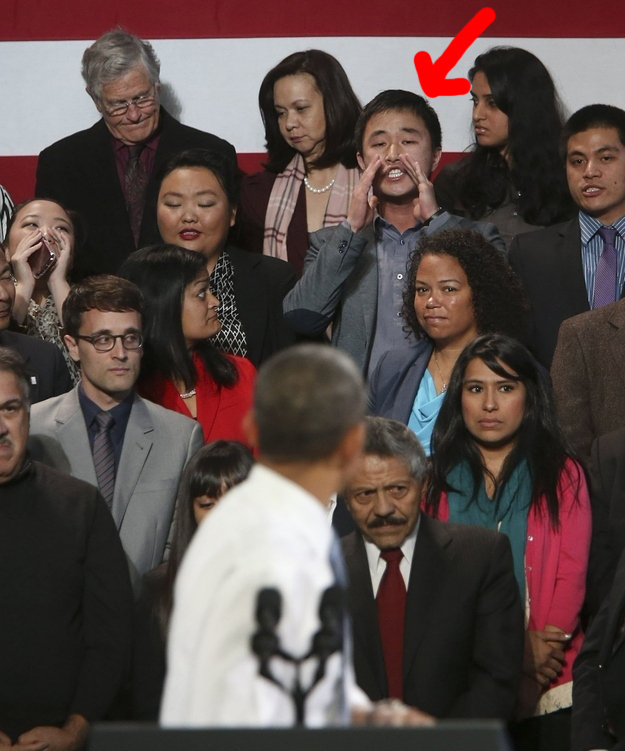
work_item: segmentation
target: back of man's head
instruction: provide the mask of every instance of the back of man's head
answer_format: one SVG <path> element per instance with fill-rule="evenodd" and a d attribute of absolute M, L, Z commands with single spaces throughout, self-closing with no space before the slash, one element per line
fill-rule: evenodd
<path fill-rule="evenodd" d="M 432 149 L 434 151 L 442 147 L 442 132 L 438 116 L 427 100 L 413 92 L 402 90 L 387 90 L 380 93 L 363 108 L 355 127 L 355 139 L 358 152 L 362 155 L 365 131 L 368 123 L 375 115 L 391 112 L 409 112 L 422 120 L 430 136 Z"/>
<path fill-rule="evenodd" d="M 134 311 L 143 316 L 143 295 L 137 286 L 128 280 L 110 275 L 100 275 L 88 278 L 72 287 L 63 305 L 62 315 L 66 334 L 73 337 L 78 335 L 82 320 L 82 315 L 88 311 L 95 309 L 108 312 L 125 312 Z"/>
<path fill-rule="evenodd" d="M 349 430 L 362 423 L 365 414 L 366 396 L 362 377 L 356 365 L 347 355 L 327 345 L 305 344 L 286 349 L 271 358 L 260 370 L 256 384 L 254 406 L 254 416 L 258 434 L 258 448 L 262 457 L 279 462 L 317 462 L 332 456 Z"/>
<path fill-rule="evenodd" d="M 562 155 L 566 156 L 569 139 L 573 136 L 591 129 L 600 128 L 614 128 L 617 132 L 621 144 L 625 147 L 625 111 L 615 106 L 604 104 L 593 104 L 584 107 L 574 113 L 565 124 L 562 135 Z"/>

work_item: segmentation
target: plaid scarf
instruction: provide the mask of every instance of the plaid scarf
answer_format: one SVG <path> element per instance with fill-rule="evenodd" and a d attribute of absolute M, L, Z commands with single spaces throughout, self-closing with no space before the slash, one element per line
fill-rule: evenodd
<path fill-rule="evenodd" d="M 305 174 L 305 167 L 303 158 L 298 152 L 282 173 L 277 175 L 268 201 L 265 222 L 263 254 L 287 260 L 287 234 Z M 340 163 L 331 189 L 323 222 L 323 227 L 338 225 L 346 219 L 350 198 L 360 176 L 358 168 L 347 169 Z"/>

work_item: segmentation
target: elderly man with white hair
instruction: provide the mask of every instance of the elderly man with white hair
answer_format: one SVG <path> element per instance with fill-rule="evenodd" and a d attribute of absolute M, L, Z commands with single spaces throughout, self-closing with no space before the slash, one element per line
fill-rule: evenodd
<path fill-rule="evenodd" d="M 42 150 L 38 160 L 36 196 L 57 200 L 68 209 L 78 211 L 85 221 L 87 236 L 74 261 L 73 279 L 77 280 L 91 274 L 115 273 L 127 255 L 137 248 L 159 241 L 155 212 L 157 187 L 155 179 L 162 164 L 174 154 L 189 148 L 204 148 L 218 151 L 236 160 L 234 148 L 226 141 L 208 133 L 181 124 L 160 105 L 160 63 L 151 44 L 119 29 L 107 32 L 83 53 L 82 72 L 88 92 L 102 118 L 89 129 L 75 133 Z"/>

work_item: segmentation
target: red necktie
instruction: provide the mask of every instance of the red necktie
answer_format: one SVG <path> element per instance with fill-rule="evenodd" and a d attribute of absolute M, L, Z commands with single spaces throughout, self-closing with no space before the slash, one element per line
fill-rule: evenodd
<path fill-rule="evenodd" d="M 145 201 L 145 197 L 148 180 L 148 175 L 144 164 L 141 159 L 141 154 L 143 150 L 143 144 L 127 146 L 129 153 L 129 158 L 124 177 L 124 187 L 125 199 L 135 243 L 138 247 L 139 236 Z"/>
<path fill-rule="evenodd" d="M 406 589 L 399 565 L 403 555 L 401 549 L 396 549 L 381 552 L 381 557 L 386 561 L 387 565 L 378 589 L 376 600 L 379 624 L 387 676 L 389 698 L 403 699 L 403 690 L 402 667 Z"/>

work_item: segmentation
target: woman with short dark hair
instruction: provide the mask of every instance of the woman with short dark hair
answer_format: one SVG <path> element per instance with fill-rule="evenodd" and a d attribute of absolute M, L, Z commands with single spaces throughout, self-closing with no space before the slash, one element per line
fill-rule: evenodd
<path fill-rule="evenodd" d="M 469 73 L 472 89 L 474 142 L 469 154 L 463 159 L 442 169 L 434 184 L 436 195 L 441 206 L 452 213 L 476 220 L 485 220 L 495 224 L 508 247 L 515 235 L 569 219 L 574 209 L 559 151 L 561 133 L 564 122 L 562 107 L 552 78 L 545 66 L 535 55 L 523 49 L 512 47 L 495 47 L 478 56 Z"/>
<path fill-rule="evenodd" d="M 501 252 L 493 247 L 480 233 L 468 230 L 448 230 L 423 239 L 412 255 L 404 289 L 403 315 L 407 331 L 414 335 L 416 342 L 403 348 L 387 351 L 380 359 L 370 379 L 369 411 L 373 415 L 392 418 L 409 426 L 421 441 L 428 455 L 432 430 L 446 393 L 455 362 L 465 346 L 481 334 L 499 332 L 518 337 L 523 335 L 527 303 L 520 283 Z"/>
<path fill-rule="evenodd" d="M 289 55 L 266 75 L 260 87 L 259 104 L 264 125 L 268 158 L 265 171 L 243 178 L 240 219 L 244 243 L 249 250 L 288 260 L 300 277 L 308 247 L 308 233 L 341 223 L 346 217 L 351 195 L 359 179 L 354 138 L 354 131 L 361 107 L 344 70 L 338 61 L 326 52 L 313 49 Z"/>

